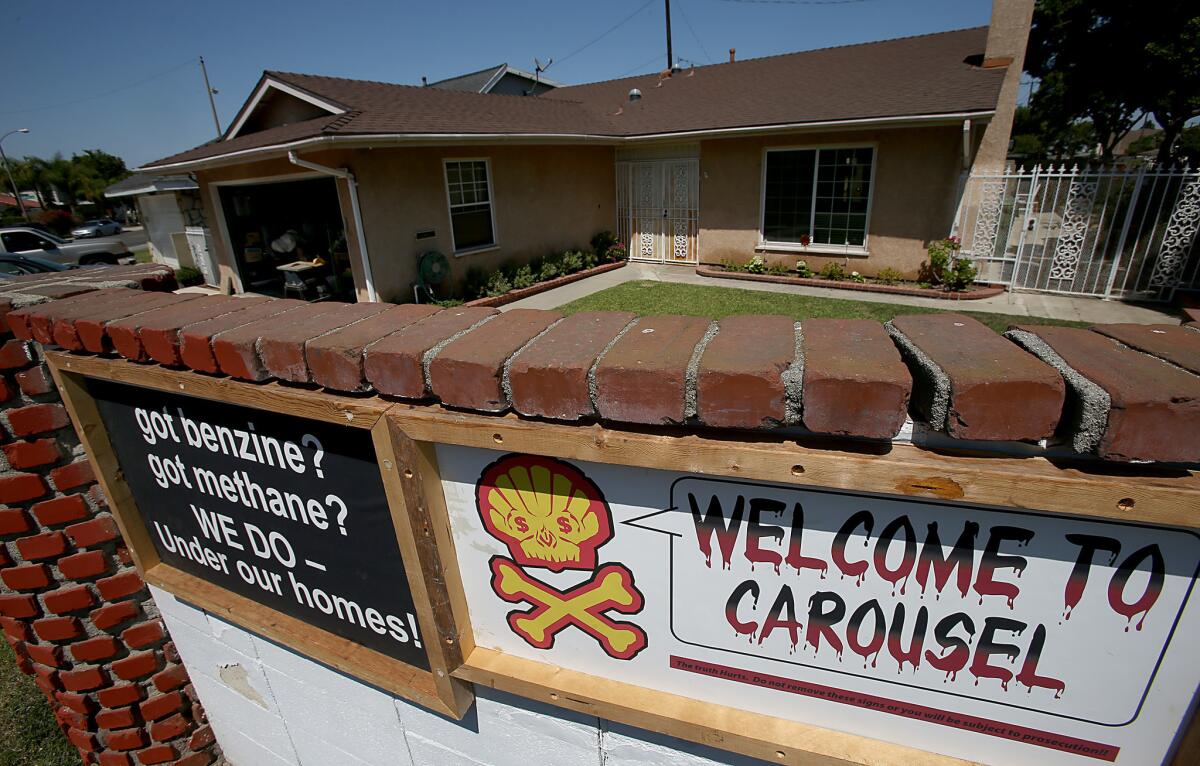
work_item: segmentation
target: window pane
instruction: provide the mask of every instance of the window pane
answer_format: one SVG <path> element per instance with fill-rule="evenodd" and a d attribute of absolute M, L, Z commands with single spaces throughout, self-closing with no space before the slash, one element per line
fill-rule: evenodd
<path fill-rule="evenodd" d="M 453 228 L 455 250 L 462 250 L 494 244 L 494 237 L 492 227 L 490 205 L 486 204 L 461 207 L 453 210 L 451 215 Z"/>
<path fill-rule="evenodd" d="M 814 242 L 819 244 L 860 246 L 865 242 L 866 226 L 866 212 L 870 196 L 870 182 L 873 148 L 839 148 L 821 150 L 818 191 L 815 205 L 817 226 L 814 232 Z"/>
<path fill-rule="evenodd" d="M 802 236 L 809 234 L 811 230 L 812 189 L 817 153 L 813 150 L 767 152 L 767 160 L 763 223 L 763 236 L 765 240 L 777 242 L 800 242 Z"/>

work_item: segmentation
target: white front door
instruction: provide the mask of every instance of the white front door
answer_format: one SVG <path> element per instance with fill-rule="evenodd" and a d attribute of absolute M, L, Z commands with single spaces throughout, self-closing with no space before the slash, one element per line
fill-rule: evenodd
<path fill-rule="evenodd" d="M 699 209 L 698 198 L 698 161 L 694 159 L 658 160 L 619 162 L 617 167 L 618 187 L 618 212 L 621 238 L 628 241 L 630 257 L 634 260 L 657 262 L 696 263 Z"/>

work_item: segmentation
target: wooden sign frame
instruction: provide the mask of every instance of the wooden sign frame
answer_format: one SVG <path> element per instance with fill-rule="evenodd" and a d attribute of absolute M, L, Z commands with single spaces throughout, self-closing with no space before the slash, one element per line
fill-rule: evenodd
<path fill-rule="evenodd" d="M 832 449 L 828 440 L 814 447 L 782 435 L 738 433 L 735 441 L 678 429 L 615 429 L 598 425 L 567 425 L 508 416 L 485 416 L 399 403 L 388 411 L 406 496 L 431 521 L 432 529 L 417 532 L 420 542 L 438 545 L 464 663 L 454 673 L 459 678 L 579 712 L 769 761 L 794 764 L 963 765 L 973 762 L 866 737 L 706 702 L 588 674 L 474 645 L 473 632 L 434 448 L 443 444 L 700 474 L 932 498 L 982 505 L 1020 507 L 1034 485 L 1038 510 L 1193 528 L 1200 528 L 1200 478 L 1185 470 L 1079 462 L 1077 467 L 1060 467 L 1043 458 L 1007 458 L 937 454 L 909 445 L 867 445 L 848 443 Z M 1181 730 L 1170 765 L 1200 763 L 1200 710 Z"/>
<path fill-rule="evenodd" d="M 422 531 L 430 528 L 425 509 L 415 504 L 396 466 L 408 461 L 406 441 L 396 439 L 394 428 L 383 416 L 392 404 L 376 398 L 339 397 L 272 383 L 259 385 L 138 364 L 124 360 L 81 356 L 49 351 L 46 360 L 137 567 L 144 580 L 224 619 L 363 681 L 455 719 L 462 719 L 475 698 L 470 685 L 452 675 L 461 663 L 462 653 L 436 547 L 422 541 Z M 126 384 L 352 427 L 371 432 L 380 472 L 430 666 L 426 672 L 276 610 L 183 571 L 161 560 L 115 455 L 107 430 L 86 384 L 89 378 Z"/>

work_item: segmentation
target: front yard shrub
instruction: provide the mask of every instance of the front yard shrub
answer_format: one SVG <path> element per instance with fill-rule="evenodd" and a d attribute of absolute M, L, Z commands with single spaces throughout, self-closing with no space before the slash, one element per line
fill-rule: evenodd
<path fill-rule="evenodd" d="M 768 273 L 775 276 L 783 276 L 788 274 L 789 272 L 786 266 L 781 262 L 775 262 L 768 266 Z"/>
<path fill-rule="evenodd" d="M 819 272 L 822 278 L 830 280 L 840 280 L 845 279 L 845 272 L 842 266 L 837 263 L 828 263 Z"/>
<path fill-rule="evenodd" d="M 583 266 L 583 254 L 578 251 L 565 251 L 560 257 L 560 265 L 563 276 L 582 270 Z"/>
<path fill-rule="evenodd" d="M 617 237 L 610 231 L 606 230 L 597 233 L 591 238 L 590 243 L 592 251 L 598 255 L 606 255 L 612 247 L 618 243 Z"/>
<path fill-rule="evenodd" d="M 513 289 L 523 289 L 531 286 L 536 282 L 533 270 L 529 264 L 525 264 L 513 270 L 512 275 L 510 279 Z"/>
<path fill-rule="evenodd" d="M 609 247 L 605 253 L 605 262 L 614 262 L 626 260 L 628 257 L 628 250 L 626 244 L 621 242 L 617 242 Z"/>
<path fill-rule="evenodd" d="M 464 276 L 463 285 L 463 294 L 469 300 L 485 296 L 488 279 L 488 275 L 483 269 L 478 266 L 471 266 L 467 270 Z"/>
<path fill-rule="evenodd" d="M 513 285 L 501 270 L 493 273 L 486 282 L 484 295 L 487 297 L 497 297 L 505 294 L 513 289 Z"/>
<path fill-rule="evenodd" d="M 973 283 L 977 275 L 977 268 L 968 258 L 956 258 L 952 268 L 943 280 L 948 290 L 959 291 L 969 288 Z"/>
<path fill-rule="evenodd" d="M 562 275 L 561 261 L 559 256 L 551 255 L 542 260 L 538 273 L 538 281 L 546 281 L 557 278 Z"/>
<path fill-rule="evenodd" d="M 767 269 L 765 259 L 760 255 L 755 255 L 746 265 L 745 270 L 750 273 L 757 274 L 761 274 L 765 273 Z"/>
<path fill-rule="evenodd" d="M 204 279 L 203 275 L 197 268 L 189 266 L 184 266 L 175 270 L 175 276 L 176 280 L 180 286 L 185 287 L 199 285 L 204 283 Z"/>
<path fill-rule="evenodd" d="M 739 263 L 725 258 L 721 263 L 723 270 L 730 272 L 742 272 L 746 271 L 746 264 Z"/>
<path fill-rule="evenodd" d="M 894 268 L 886 267 L 877 272 L 875 279 L 880 283 L 886 285 L 893 285 L 903 280 L 903 274 Z"/>
<path fill-rule="evenodd" d="M 77 223 L 78 219 L 69 212 L 65 210 L 58 209 L 44 210 L 38 217 L 38 222 L 55 234 L 65 237 L 69 235 L 71 230 Z"/>
<path fill-rule="evenodd" d="M 865 277 L 856 271 L 852 271 L 849 276 L 850 281 L 861 284 L 865 283 L 867 281 Z"/>
<path fill-rule="evenodd" d="M 796 271 L 799 276 L 803 278 L 810 278 L 814 276 L 814 272 L 805 260 L 798 260 L 796 264 Z"/>

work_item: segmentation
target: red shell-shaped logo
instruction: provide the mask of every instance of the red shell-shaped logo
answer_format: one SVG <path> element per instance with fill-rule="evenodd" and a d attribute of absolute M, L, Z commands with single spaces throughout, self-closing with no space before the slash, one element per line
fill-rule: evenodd
<path fill-rule="evenodd" d="M 597 566 L 596 551 L 612 537 L 611 513 L 597 486 L 574 466 L 556 459 L 532 455 L 510 454 L 485 467 L 477 485 L 477 508 L 488 532 L 506 544 L 514 561 L 523 566 L 546 568 L 556 572 L 567 569 L 592 570 Z"/>

